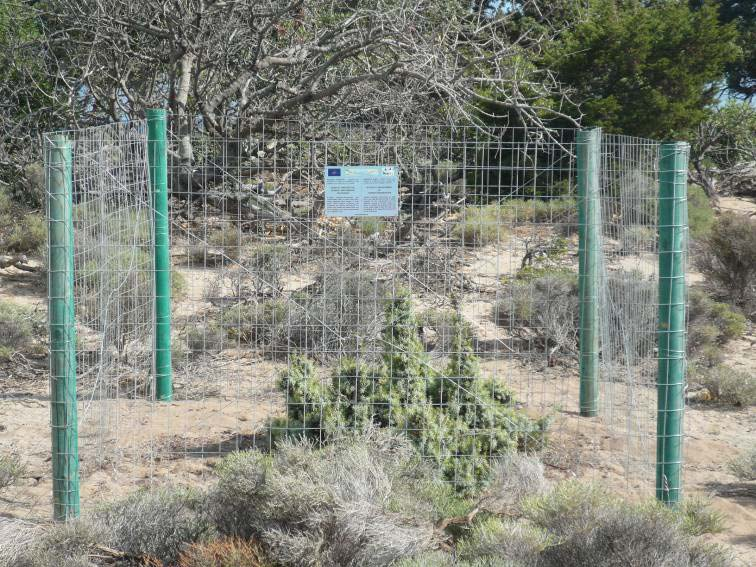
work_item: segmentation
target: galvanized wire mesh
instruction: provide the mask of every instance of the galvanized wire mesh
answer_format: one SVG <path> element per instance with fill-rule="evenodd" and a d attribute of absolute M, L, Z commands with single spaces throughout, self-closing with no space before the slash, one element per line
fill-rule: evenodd
<path fill-rule="evenodd" d="M 655 424 L 656 227 L 657 143 L 617 136 L 604 136 L 601 164 L 601 409 L 597 418 L 579 418 L 576 171 L 574 131 L 291 121 L 241 121 L 235 135 L 213 135 L 196 122 L 194 131 L 169 132 L 169 174 L 173 287 L 173 402 L 156 402 L 152 390 L 153 292 L 152 231 L 144 123 L 121 124 L 75 133 L 76 260 L 81 412 L 84 447 L 109 467 L 106 488 L 126 480 L 195 482 L 204 477 L 204 461 L 244 447 L 268 450 L 283 434 L 306 435 L 321 442 L 344 429 L 386 424 L 407 431 L 427 458 L 442 462 L 448 480 L 463 488 L 494 458 L 510 449 L 539 451 L 555 476 L 601 476 L 613 485 L 650 492 Z M 394 217 L 329 217 L 325 215 L 324 168 L 351 165 L 398 166 L 400 214 Z M 83 470 L 83 487 L 95 475 Z"/>

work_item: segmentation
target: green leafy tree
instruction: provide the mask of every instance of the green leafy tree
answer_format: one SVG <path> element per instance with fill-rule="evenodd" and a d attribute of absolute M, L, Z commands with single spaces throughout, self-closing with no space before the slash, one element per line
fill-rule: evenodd
<path fill-rule="evenodd" d="M 720 22 L 716 4 L 707 1 L 695 10 L 688 3 L 675 0 L 591 0 L 582 3 L 570 22 L 566 11 L 557 20 L 565 28 L 546 49 L 541 63 L 556 73 L 559 80 L 574 89 L 574 99 L 580 104 L 570 111 L 573 115 L 584 114 L 583 123 L 633 135 L 653 137 L 682 136 L 706 118 L 707 110 L 715 103 L 718 87 L 727 66 L 739 58 L 736 25 Z"/>

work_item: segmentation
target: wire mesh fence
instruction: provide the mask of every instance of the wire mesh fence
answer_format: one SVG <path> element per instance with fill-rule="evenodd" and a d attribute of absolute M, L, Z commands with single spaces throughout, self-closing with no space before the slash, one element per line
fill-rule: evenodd
<path fill-rule="evenodd" d="M 76 327 L 83 491 L 86 499 L 88 479 L 99 478 L 99 489 L 148 482 L 202 482 L 210 460 L 239 449 L 271 450 L 284 435 L 303 435 L 323 444 L 343 430 L 380 426 L 403 430 L 461 491 L 483 482 L 490 462 L 510 450 L 538 451 L 556 475 L 600 476 L 618 488 L 650 492 L 655 463 L 658 143 L 604 134 L 599 158 L 597 226 L 598 408 L 596 417 L 580 417 L 580 304 L 578 273 L 579 231 L 576 131 L 294 121 L 240 120 L 236 137 L 215 135 L 196 122 L 193 132 L 178 127 L 168 132 L 168 183 L 170 194 L 173 394 L 170 402 L 156 400 L 154 362 L 154 216 L 148 182 L 146 125 L 140 121 L 73 132 Z M 330 215 L 325 188 L 328 167 L 367 166 L 390 168 L 398 173 L 398 215 Z"/>

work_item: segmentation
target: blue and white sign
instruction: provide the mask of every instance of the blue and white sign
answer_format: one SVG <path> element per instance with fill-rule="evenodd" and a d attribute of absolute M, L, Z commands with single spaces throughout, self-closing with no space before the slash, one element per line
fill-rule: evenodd
<path fill-rule="evenodd" d="M 398 216 L 399 212 L 398 171 L 398 166 L 327 166 L 324 171 L 325 187 L 325 215 L 329 217 L 390 216 Z"/>

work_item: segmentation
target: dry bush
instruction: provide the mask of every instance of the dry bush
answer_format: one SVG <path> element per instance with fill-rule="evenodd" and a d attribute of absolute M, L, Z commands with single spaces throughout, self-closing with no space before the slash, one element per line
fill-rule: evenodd
<path fill-rule="evenodd" d="M 690 381 L 707 389 L 710 393 L 713 401 L 738 407 L 748 407 L 756 405 L 756 379 L 753 374 L 747 371 L 739 371 L 725 365 L 718 365 L 710 368 L 695 366 L 691 372 Z"/>
<path fill-rule="evenodd" d="M 268 564 L 265 560 L 259 545 L 249 541 L 237 538 L 223 538 L 203 543 L 196 543 L 189 546 L 181 555 L 178 562 L 178 567 L 264 567 Z"/>
<path fill-rule="evenodd" d="M 537 457 L 519 453 L 511 453 L 499 458 L 491 467 L 490 482 L 485 491 L 483 501 L 486 511 L 505 514 L 518 506 L 524 498 L 541 494 L 545 492 L 547 484 L 544 474 L 544 465 Z"/>
<path fill-rule="evenodd" d="M 728 304 L 715 301 L 703 290 L 694 288 L 688 292 L 689 308 L 688 314 L 689 326 L 687 347 L 690 355 L 704 364 L 711 366 L 721 361 L 723 357 L 721 347 L 729 341 L 743 335 L 746 330 L 746 320 L 744 316 L 732 309 Z"/>
<path fill-rule="evenodd" d="M 440 485 L 440 481 L 417 457 L 408 441 L 381 431 L 370 431 L 366 436 L 344 437 L 319 450 L 306 441 L 283 441 L 271 457 L 254 452 L 233 454 L 218 466 L 218 483 L 208 497 L 208 509 L 220 532 L 231 537 L 255 538 L 262 543 L 269 559 L 275 564 L 304 566 L 327 565 L 381 566 L 431 547 L 435 544 L 433 523 L 438 512 L 423 487 Z M 417 513 L 425 508 L 425 516 Z"/>
<path fill-rule="evenodd" d="M 43 528 L 39 525 L 26 521 L 10 518 L 0 517 L 0 567 L 15 567 L 21 563 L 43 534 Z"/>
<path fill-rule="evenodd" d="M 579 313 L 577 279 L 576 274 L 559 270 L 550 270 L 526 279 L 517 279 L 506 284 L 493 308 L 493 316 L 496 323 L 513 331 L 523 340 L 532 341 L 551 356 L 561 352 L 573 352 L 577 347 Z"/>
<path fill-rule="evenodd" d="M 702 239 L 700 248 L 694 256 L 696 264 L 714 290 L 715 294 L 744 309 L 750 317 L 756 316 L 756 220 L 735 213 L 726 213 L 721 215 L 712 228 L 708 237 Z"/>
<path fill-rule="evenodd" d="M 13 219 L 11 226 L 13 227 L 3 238 L 0 247 L 11 252 L 30 254 L 40 253 L 43 249 L 47 240 L 47 226 L 43 216 L 36 213 L 29 213 L 18 219 Z"/>
<path fill-rule="evenodd" d="M 16 483 L 27 471 L 26 467 L 18 455 L 10 454 L 0 455 L 0 492 Z"/>
<path fill-rule="evenodd" d="M 705 522 L 691 521 L 685 513 L 668 508 L 657 502 L 630 504 L 619 500 L 593 485 L 569 482 L 561 484 L 544 496 L 528 499 L 522 506 L 524 517 L 539 528 L 546 531 L 553 540 L 543 551 L 539 565 L 558 567 L 576 567 L 586 565 L 637 567 L 663 566 L 670 567 L 728 565 L 726 555 L 719 547 L 705 547 L 689 534 L 705 531 Z"/>
<path fill-rule="evenodd" d="M 752 446 L 739 456 L 729 462 L 728 465 L 730 472 L 743 481 L 752 481 L 756 480 L 756 446 Z"/>
<path fill-rule="evenodd" d="M 203 539 L 210 532 L 210 523 L 201 511 L 203 500 L 198 493 L 185 489 L 172 489 L 164 488 L 150 491 L 139 491 L 120 501 L 110 504 L 95 512 L 92 521 L 99 525 L 105 534 L 103 540 L 111 547 L 132 555 L 153 557 L 166 562 L 175 562 L 186 545 Z"/>
<path fill-rule="evenodd" d="M 33 310 L 29 308 L 4 301 L 0 301 L 0 359 L 7 358 L 17 351 L 28 352 L 32 345 L 36 333 L 43 331 L 43 324 L 42 317 Z"/>
<path fill-rule="evenodd" d="M 92 556 L 97 554 L 96 546 L 103 541 L 104 535 L 101 529 L 96 524 L 89 521 L 79 519 L 63 523 L 54 524 L 36 533 L 37 539 L 23 550 L 16 558 L 13 567 L 96 567 Z"/>

